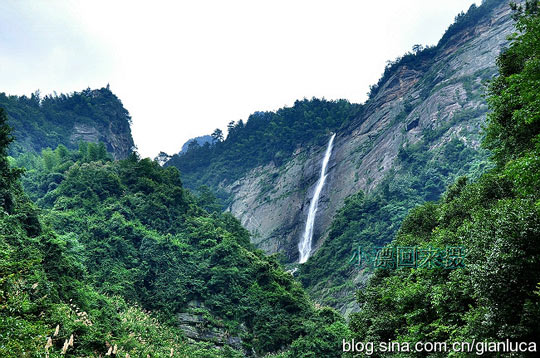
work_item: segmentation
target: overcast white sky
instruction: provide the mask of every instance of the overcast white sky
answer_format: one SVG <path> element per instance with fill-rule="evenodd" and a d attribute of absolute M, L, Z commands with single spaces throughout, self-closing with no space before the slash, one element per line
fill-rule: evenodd
<path fill-rule="evenodd" d="M 79 91 L 87 87 L 98 88 L 110 83 L 111 89 L 121 99 L 133 118 L 133 137 L 141 155 L 154 157 L 161 149 L 171 154 L 179 151 L 183 143 L 192 137 L 209 133 L 217 127 L 224 129 L 230 120 L 245 119 L 256 110 L 274 110 L 305 97 L 345 98 L 353 102 L 364 102 L 370 85 L 377 82 L 387 61 L 403 54 L 415 44 L 435 44 L 458 13 L 467 10 L 474 0 L 393 0 L 377 1 L 353 0 L 191 1 L 106 1 L 2 0 L 0 7 L 0 92 L 28 95 L 38 89 L 44 94 Z"/>

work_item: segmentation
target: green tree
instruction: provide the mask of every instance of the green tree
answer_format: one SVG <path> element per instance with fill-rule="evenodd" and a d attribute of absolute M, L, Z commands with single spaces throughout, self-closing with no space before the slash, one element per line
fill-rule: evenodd
<path fill-rule="evenodd" d="M 213 139 L 213 141 L 218 143 L 223 141 L 223 137 L 224 138 L 222 130 L 218 128 L 217 127 L 211 135 Z"/>
<path fill-rule="evenodd" d="M 529 1 L 524 5 L 514 5 L 518 33 L 513 36 L 511 46 L 499 56 L 497 62 L 500 74 L 497 78 L 493 80 L 489 88 L 489 103 L 492 111 L 488 117 L 485 145 L 493 151 L 496 162 L 501 165 L 520 156 L 527 152 L 538 150 L 540 139 L 538 135 L 540 131 L 540 40 L 540 27 L 538 1 Z"/>
<path fill-rule="evenodd" d="M 0 108 L 0 208 L 2 208 L 9 212 L 13 210 L 14 203 L 12 195 L 10 190 L 22 171 L 18 169 L 11 168 L 7 158 L 7 152 L 9 144 L 13 141 L 13 137 L 11 135 L 11 129 L 7 123 L 8 118 L 3 108 Z"/>

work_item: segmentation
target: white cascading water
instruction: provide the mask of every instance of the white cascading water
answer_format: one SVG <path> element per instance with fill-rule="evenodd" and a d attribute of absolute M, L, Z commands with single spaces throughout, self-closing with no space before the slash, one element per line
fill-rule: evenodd
<path fill-rule="evenodd" d="M 311 253 L 313 233 L 315 218 L 318 206 L 319 197 L 324 186 L 327 174 L 326 173 L 326 169 L 332 152 L 333 142 L 336 134 L 333 134 L 328 144 L 322 164 L 320 176 L 314 194 L 310 203 L 308 216 L 304 233 L 302 239 L 299 244 L 299 250 L 300 256 L 299 263 L 301 264 L 307 261 Z"/>

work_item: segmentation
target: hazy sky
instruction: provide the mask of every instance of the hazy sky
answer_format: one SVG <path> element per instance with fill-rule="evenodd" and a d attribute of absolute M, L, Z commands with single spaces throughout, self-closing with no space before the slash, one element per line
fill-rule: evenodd
<path fill-rule="evenodd" d="M 132 116 L 134 140 L 143 156 L 154 156 L 161 150 L 171 153 L 178 152 L 185 141 L 192 137 L 209 133 L 217 127 L 224 129 L 230 120 L 245 119 L 256 110 L 274 110 L 305 97 L 345 98 L 353 102 L 364 102 L 370 84 L 376 83 L 384 69 L 385 63 L 411 49 L 414 44 L 435 44 L 458 13 L 467 10 L 474 0 L 423 0 L 349 1 L 341 0 L 203 1 L 106 1 L 2 0 L 0 7 L 0 92 L 28 95 L 38 89 L 44 94 L 79 91 L 87 87 L 96 88 L 109 84 Z"/>

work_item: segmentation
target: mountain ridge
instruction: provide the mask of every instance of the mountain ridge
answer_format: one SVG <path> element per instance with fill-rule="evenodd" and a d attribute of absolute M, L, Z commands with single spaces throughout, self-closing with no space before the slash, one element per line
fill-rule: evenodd
<path fill-rule="evenodd" d="M 426 106 L 421 107 L 414 101 L 420 101 L 421 91 L 416 91 L 408 104 L 404 97 L 421 80 L 426 81 L 425 76 L 421 76 L 419 71 L 402 66 L 384 82 L 376 95 L 363 105 L 362 114 L 350 122 L 344 130 L 338 130 L 333 158 L 330 163 L 328 184 L 324 192 L 332 192 L 332 202 L 338 194 L 338 203 L 333 204 L 329 216 L 320 211 L 319 217 L 331 216 L 344 201 L 345 197 L 361 190 L 369 191 L 376 187 L 397 156 L 399 148 L 405 141 L 416 142 L 422 134 L 422 130 L 435 122 L 433 116 L 444 115 L 443 120 L 434 125 L 442 124 L 453 118 L 457 109 L 465 109 L 460 103 L 470 101 L 469 108 L 478 110 L 466 125 L 478 127 L 471 129 L 473 135 L 468 135 L 469 145 L 478 148 L 479 138 L 479 122 L 483 121 L 487 107 L 480 97 L 481 88 L 478 80 L 488 79 L 495 72 L 494 59 L 513 27 L 509 15 L 510 9 L 503 6 L 495 16 L 495 28 L 503 30 L 492 42 L 490 51 L 484 54 L 485 63 L 478 66 L 470 66 L 469 72 L 480 71 L 472 80 L 472 95 L 470 100 L 463 85 L 455 84 L 438 89 L 439 94 L 432 96 Z M 277 172 L 278 178 L 292 169 L 291 177 L 296 178 L 294 182 L 278 183 L 273 187 L 278 189 L 278 193 L 270 196 L 270 200 L 279 198 L 285 194 L 281 187 L 288 186 L 304 192 L 306 185 L 313 185 L 316 181 L 319 157 L 323 146 L 309 148 L 302 147 L 295 151 L 284 167 L 279 168 L 273 163 L 257 168 L 232 184 L 220 184 L 217 188 L 233 194 L 229 210 L 238 217 L 252 231 L 268 238 L 278 226 L 286 226 L 286 220 L 273 216 L 269 217 L 268 212 L 257 214 L 258 209 L 265 206 L 264 201 L 253 198 L 260 197 L 266 188 L 258 182 L 270 183 Z M 293 207 L 294 211 L 306 208 L 310 197 L 299 197 L 294 205 L 282 204 L 283 209 Z M 254 224 L 252 217 L 265 219 L 274 224 L 270 227 Z M 350 160 L 362 161 L 357 169 L 344 164 Z M 446 139 L 464 123 L 446 129 Z M 294 261 L 294 245 L 289 245 L 288 256 Z M 439 80 L 435 80 L 435 84 L 443 84 L 451 80 L 448 76 Z M 298 230 L 285 241 L 293 242 L 298 236 Z M 281 250 L 261 245 L 269 253 Z M 448 53 L 452 48 L 445 47 L 442 56 L 448 57 Z M 319 233 L 324 232 L 329 222 L 319 227 Z M 444 111 L 436 109 L 438 104 L 445 105 Z M 355 173 L 362 172 L 355 185 Z M 293 212 L 287 211 L 288 217 L 297 216 Z M 400 132 L 409 125 L 405 136 Z M 390 136 L 385 132 L 392 127 L 392 132 Z M 251 197 L 251 202 L 246 202 L 246 195 Z M 268 172 L 264 177 L 260 178 L 263 172 Z M 416 123 L 415 115 L 421 118 Z M 323 201 L 329 199 L 323 194 Z M 500 19 L 504 24 L 496 24 Z M 298 219 L 305 216 L 303 212 Z M 390 147 L 393 153 L 387 152 Z M 307 156 L 306 162 L 302 157 Z"/>

